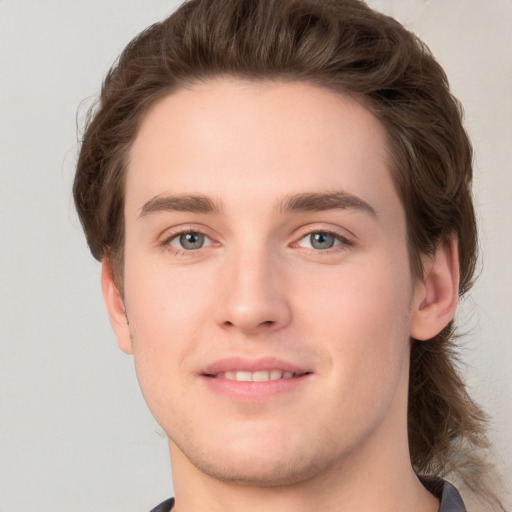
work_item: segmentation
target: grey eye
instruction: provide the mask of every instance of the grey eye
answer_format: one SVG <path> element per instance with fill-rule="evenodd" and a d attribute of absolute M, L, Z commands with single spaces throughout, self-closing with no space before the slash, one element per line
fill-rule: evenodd
<path fill-rule="evenodd" d="M 316 232 L 309 235 L 311 247 L 315 249 L 323 250 L 331 248 L 335 245 L 336 239 L 332 234 L 320 232 Z"/>
<path fill-rule="evenodd" d="M 188 250 L 192 250 L 199 249 L 203 247 L 205 242 L 205 236 L 200 233 L 191 232 L 186 233 L 182 233 L 179 237 L 179 243 L 183 249 Z"/>

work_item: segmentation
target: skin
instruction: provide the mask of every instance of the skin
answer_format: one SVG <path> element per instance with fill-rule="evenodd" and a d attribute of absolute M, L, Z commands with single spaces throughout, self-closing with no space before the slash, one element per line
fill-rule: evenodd
<path fill-rule="evenodd" d="M 457 256 L 454 243 L 441 244 L 434 255 L 424 258 L 425 276 L 414 281 L 409 270 L 404 211 L 391 179 L 383 130 L 376 118 L 356 101 L 304 83 L 260 82 L 218 79 L 183 89 L 160 101 L 146 116 L 131 150 L 127 174 L 125 210 L 126 227 L 124 301 L 114 283 L 108 260 L 103 261 L 102 285 L 106 303 L 120 349 L 134 356 L 139 383 L 149 407 L 169 438 L 177 512 L 241 510 L 382 510 L 436 511 L 439 503 L 420 484 L 410 467 L 406 423 L 410 338 L 428 339 L 441 330 L 453 316 L 457 299 Z M 288 365 L 297 371 L 293 379 L 257 383 L 238 382 L 225 378 L 224 370 L 277 368 Z M 197 246 L 182 247 L 186 233 Z"/>

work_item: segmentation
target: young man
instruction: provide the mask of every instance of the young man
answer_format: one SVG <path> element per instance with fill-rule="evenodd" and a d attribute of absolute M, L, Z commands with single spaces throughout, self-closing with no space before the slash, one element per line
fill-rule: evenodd
<path fill-rule="evenodd" d="M 104 82 L 101 101 L 84 135 L 74 188 L 75 200 L 93 256 L 102 261 L 102 289 L 119 348 L 133 354 L 139 382 L 148 406 L 168 436 L 176 496 L 154 510 L 183 512 L 247 510 L 464 511 L 464 506 L 456 488 L 437 477 L 464 470 L 466 485 L 482 495 L 488 492 L 484 478 L 486 465 L 473 451 L 485 447 L 484 415 L 469 397 L 452 363 L 453 318 L 459 296 L 469 290 L 476 257 L 476 230 L 471 195 L 471 147 L 461 123 L 460 109 L 449 91 L 443 71 L 419 41 L 394 20 L 370 10 L 359 0 L 191 0 L 166 20 L 149 28 L 130 43 Z"/>

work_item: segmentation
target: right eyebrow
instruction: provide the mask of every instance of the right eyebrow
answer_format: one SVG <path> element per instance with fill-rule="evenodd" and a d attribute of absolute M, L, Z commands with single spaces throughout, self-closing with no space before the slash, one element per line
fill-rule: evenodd
<path fill-rule="evenodd" d="M 200 194 L 193 194 L 191 195 L 157 195 L 145 203 L 141 208 L 139 218 L 147 216 L 154 213 L 173 211 L 191 212 L 195 213 L 216 214 L 221 213 L 222 207 L 220 203 L 217 203 L 208 197 Z"/>

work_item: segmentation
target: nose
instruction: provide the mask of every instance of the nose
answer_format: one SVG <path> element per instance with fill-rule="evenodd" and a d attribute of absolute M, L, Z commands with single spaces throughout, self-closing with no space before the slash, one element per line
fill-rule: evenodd
<path fill-rule="evenodd" d="M 218 323 L 225 328 L 237 329 L 247 334 L 274 331 L 284 327 L 291 321 L 291 310 L 287 295 L 282 263 L 277 261 L 264 251 L 257 253 L 237 255 L 225 262 L 224 272 L 219 277 L 224 292 L 218 304 Z"/>

